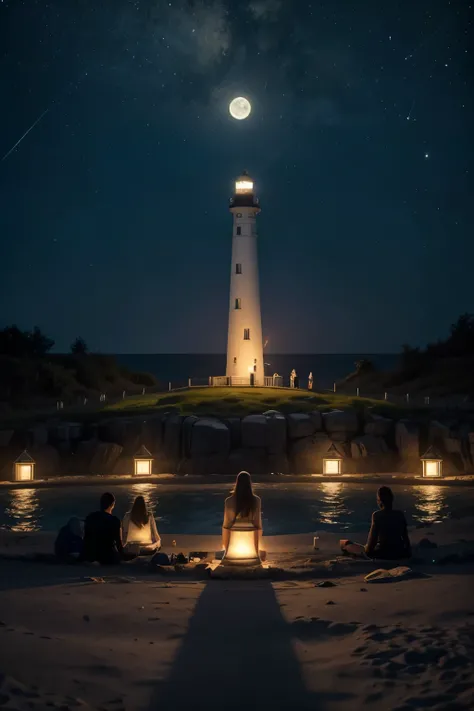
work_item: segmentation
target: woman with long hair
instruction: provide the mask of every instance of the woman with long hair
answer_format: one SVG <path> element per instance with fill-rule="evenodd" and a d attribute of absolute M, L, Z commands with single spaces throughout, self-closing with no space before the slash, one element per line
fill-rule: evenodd
<path fill-rule="evenodd" d="M 253 493 L 251 478 L 249 473 L 245 471 L 241 471 L 237 477 L 234 489 L 230 497 L 225 500 L 223 529 L 222 532 L 222 541 L 224 550 L 227 552 L 229 545 L 232 530 L 236 525 L 241 526 L 245 525 L 253 530 L 253 536 L 256 551 L 259 551 L 262 531 L 261 499 Z"/>
<path fill-rule="evenodd" d="M 161 539 L 157 529 L 156 522 L 152 514 L 148 512 L 145 501 L 144 496 L 137 496 L 130 511 L 125 514 L 122 524 L 123 534 L 123 541 L 126 552 L 134 552 L 138 554 L 150 554 L 158 550 L 161 546 Z"/>

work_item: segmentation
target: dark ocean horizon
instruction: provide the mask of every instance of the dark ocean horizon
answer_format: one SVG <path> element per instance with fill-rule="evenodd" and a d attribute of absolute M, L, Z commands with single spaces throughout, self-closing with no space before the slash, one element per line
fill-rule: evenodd
<path fill-rule="evenodd" d="M 364 359 L 371 360 L 379 370 L 392 370 L 397 364 L 398 354 L 269 354 L 265 354 L 265 375 L 277 373 L 283 376 L 286 385 L 292 368 L 296 370 L 302 386 L 309 373 L 313 372 L 314 386 L 323 389 L 331 389 L 334 383 L 355 370 L 355 362 Z M 187 385 L 189 378 L 206 381 L 209 376 L 225 375 L 226 354 L 116 354 L 115 356 L 120 363 L 135 372 L 150 372 L 161 382 L 171 382 L 173 388 Z"/>

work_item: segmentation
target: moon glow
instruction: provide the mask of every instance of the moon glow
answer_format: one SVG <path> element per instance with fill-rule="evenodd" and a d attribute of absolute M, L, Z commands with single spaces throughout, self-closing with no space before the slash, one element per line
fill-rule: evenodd
<path fill-rule="evenodd" d="M 241 120 L 246 119 L 250 115 L 251 111 L 251 104 L 246 98 L 242 97 L 237 97 L 232 100 L 229 106 L 229 111 L 231 115 L 234 119 Z"/>

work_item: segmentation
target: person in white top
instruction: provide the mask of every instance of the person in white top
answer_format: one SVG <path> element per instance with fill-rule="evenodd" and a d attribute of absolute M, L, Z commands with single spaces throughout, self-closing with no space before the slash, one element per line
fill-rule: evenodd
<path fill-rule="evenodd" d="M 160 549 L 161 545 L 161 539 L 157 529 L 156 522 L 152 514 L 148 512 L 143 496 L 137 496 L 130 511 L 125 514 L 122 523 L 122 528 L 123 544 L 126 552 L 134 552 L 138 554 L 150 554 Z"/>
<path fill-rule="evenodd" d="M 227 552 L 229 546 L 231 531 L 234 527 L 239 527 L 245 524 L 253 528 L 255 548 L 259 552 L 262 533 L 261 499 L 253 493 L 251 478 L 249 472 L 243 471 L 238 474 L 232 495 L 225 500 L 223 528 L 222 531 L 222 542 L 224 550 Z"/>

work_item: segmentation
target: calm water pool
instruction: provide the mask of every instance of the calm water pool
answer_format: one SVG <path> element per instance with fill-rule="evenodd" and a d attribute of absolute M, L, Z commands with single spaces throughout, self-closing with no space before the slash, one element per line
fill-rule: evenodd
<path fill-rule="evenodd" d="M 317 530 L 346 529 L 352 531 L 366 530 L 375 506 L 376 485 L 338 483 L 289 484 L 256 484 L 256 491 L 262 498 L 264 529 L 268 535 L 305 533 Z M 219 533 L 222 522 L 224 500 L 229 491 L 229 485 L 206 486 L 146 484 L 137 483 L 110 487 L 117 499 L 116 514 L 122 517 L 138 494 L 143 495 L 157 518 L 160 531 L 173 533 L 214 534 Z M 98 501 L 102 490 L 98 486 L 14 489 L 0 491 L 0 527 L 17 531 L 55 531 L 72 516 L 84 517 L 87 513 L 98 508 Z M 451 487 L 394 485 L 393 489 L 397 507 L 405 511 L 409 524 L 421 522 L 442 520 L 453 510 L 474 502 L 474 489 Z"/>

